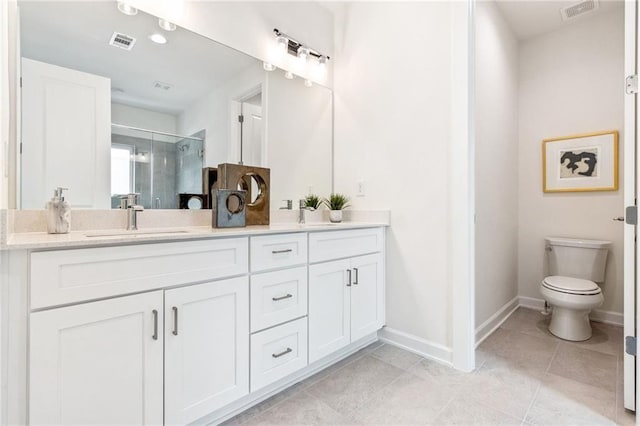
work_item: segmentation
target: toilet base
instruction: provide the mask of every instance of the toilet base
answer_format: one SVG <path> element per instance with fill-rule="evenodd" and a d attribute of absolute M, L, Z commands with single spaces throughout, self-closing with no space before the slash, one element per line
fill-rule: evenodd
<path fill-rule="evenodd" d="M 584 341 L 590 339 L 592 335 L 592 330 L 589 319 L 590 310 L 584 310 L 568 309 L 554 305 L 551 320 L 548 330 L 554 335 L 562 339 L 572 341 Z"/>

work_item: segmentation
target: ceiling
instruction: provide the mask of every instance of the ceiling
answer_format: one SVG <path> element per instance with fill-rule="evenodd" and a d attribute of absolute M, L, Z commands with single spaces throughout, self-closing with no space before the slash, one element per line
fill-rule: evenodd
<path fill-rule="evenodd" d="M 554 1 L 534 0 L 497 0 L 496 2 L 504 17 L 514 33 L 519 40 L 525 40 L 546 33 L 556 30 L 564 26 L 583 20 L 588 19 L 598 14 L 606 13 L 616 8 L 620 8 L 624 6 L 624 1 L 620 0 L 600 0 L 598 9 L 585 13 L 567 21 L 562 21 L 560 11 L 560 9 L 573 5 L 580 2 L 580 0 L 573 0 L 569 1 L 561 0 Z"/>
<path fill-rule="evenodd" d="M 139 11 L 136 16 L 127 16 L 118 11 L 115 1 L 84 2 L 76 1 L 23 1 L 19 2 L 21 23 L 21 50 L 24 57 L 111 78 L 112 101 L 133 106 L 176 115 L 192 104 L 206 93 L 250 67 L 262 65 L 256 59 L 206 38 L 181 28 L 169 33 L 159 28 L 157 18 Z M 133 49 L 128 51 L 108 44 L 115 30 L 137 39 Z M 156 44 L 147 37 L 154 33 L 162 33 L 169 41 L 164 45 Z M 154 88 L 156 81 L 172 85 L 169 90 Z"/>

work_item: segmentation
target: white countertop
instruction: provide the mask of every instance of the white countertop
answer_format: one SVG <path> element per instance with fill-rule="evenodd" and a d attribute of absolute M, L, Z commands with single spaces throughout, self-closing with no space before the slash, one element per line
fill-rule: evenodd
<path fill-rule="evenodd" d="M 59 249 L 83 247 L 173 241 L 259 235 L 295 232 L 311 232 L 389 226 L 389 223 L 377 222 L 350 222 L 336 224 L 328 223 L 310 223 L 306 224 L 290 223 L 275 223 L 264 226 L 249 226 L 241 228 L 212 228 L 208 226 L 196 226 L 173 228 L 169 227 L 141 229 L 137 231 L 127 231 L 123 229 L 113 229 L 74 231 L 67 234 L 49 234 L 45 232 L 27 232 L 10 234 L 5 245 L 0 248 L 4 250 L 41 249 Z"/>

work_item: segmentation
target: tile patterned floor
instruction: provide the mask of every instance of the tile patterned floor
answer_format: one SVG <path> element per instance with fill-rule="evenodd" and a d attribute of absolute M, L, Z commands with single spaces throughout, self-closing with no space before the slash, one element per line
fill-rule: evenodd
<path fill-rule="evenodd" d="M 476 359 L 477 369 L 472 373 L 462 373 L 446 366 L 392 346 L 379 343 L 373 344 L 326 370 L 298 384 L 229 420 L 225 425 L 339 425 L 359 424 L 414 425 L 422 424 L 441 425 L 494 425 L 498 424 L 519 425 L 635 425 L 635 416 L 622 408 L 622 329 L 594 322 L 594 335 L 590 341 L 579 343 L 567 342 L 556 338 L 547 331 L 548 318 L 535 311 L 520 308 L 478 348 Z"/>

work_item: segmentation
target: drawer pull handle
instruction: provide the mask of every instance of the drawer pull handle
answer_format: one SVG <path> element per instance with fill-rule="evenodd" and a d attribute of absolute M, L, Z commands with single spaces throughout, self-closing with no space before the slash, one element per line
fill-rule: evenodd
<path fill-rule="evenodd" d="M 279 254 L 288 253 L 293 251 L 293 249 L 284 249 L 280 250 L 274 250 L 273 249 L 272 254 Z"/>
<path fill-rule="evenodd" d="M 279 301 L 290 298 L 294 297 L 291 295 L 293 294 L 286 294 L 286 295 L 278 297 L 273 297 L 272 300 L 275 301 Z"/>
<path fill-rule="evenodd" d="M 276 354 L 272 354 L 273 359 L 274 358 L 278 358 L 292 352 L 292 350 L 291 348 L 287 348 L 287 349 L 280 353 Z"/>
<path fill-rule="evenodd" d="M 358 285 L 359 277 L 358 279 L 359 273 L 358 268 L 353 268 L 353 269 L 355 272 L 355 279 L 353 283 L 354 285 Z"/>
<path fill-rule="evenodd" d="M 177 336 L 178 334 L 178 308 L 176 307 L 172 307 L 173 314 L 174 318 L 174 328 L 172 332 L 173 335 Z"/>
<path fill-rule="evenodd" d="M 158 311 L 154 309 L 152 312 L 154 325 L 153 326 L 153 332 L 152 339 L 154 340 L 158 340 Z"/>
<path fill-rule="evenodd" d="M 346 285 L 349 287 L 352 285 L 352 273 L 351 269 L 347 269 L 346 271 L 348 275 L 348 281 Z"/>

